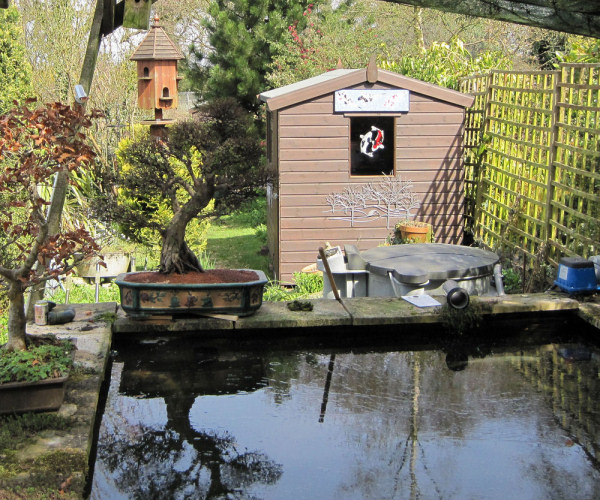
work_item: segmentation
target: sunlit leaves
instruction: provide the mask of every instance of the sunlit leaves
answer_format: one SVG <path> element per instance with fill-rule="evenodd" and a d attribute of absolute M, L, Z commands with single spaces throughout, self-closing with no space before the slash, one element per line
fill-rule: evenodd
<path fill-rule="evenodd" d="M 456 38 L 449 43 L 434 42 L 425 52 L 416 56 L 412 55 L 403 56 L 395 60 L 387 59 L 380 62 L 381 68 L 448 88 L 458 89 L 460 79 L 473 74 L 484 73 L 493 69 L 512 69 L 512 61 L 506 56 L 499 52 L 483 52 L 475 57 L 469 52 L 460 39 Z"/>

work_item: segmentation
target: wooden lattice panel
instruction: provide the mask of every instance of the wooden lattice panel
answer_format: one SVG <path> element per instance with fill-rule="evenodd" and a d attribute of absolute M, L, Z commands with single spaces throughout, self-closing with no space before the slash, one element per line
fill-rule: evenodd
<path fill-rule="evenodd" d="M 477 75 L 462 79 L 459 91 L 475 96 L 474 106 L 466 110 L 463 142 L 464 146 L 465 192 L 465 221 L 466 229 L 473 232 L 475 218 L 476 196 L 476 188 L 480 173 L 480 161 L 479 148 L 483 132 L 486 97 L 490 79 L 489 75 Z"/>
<path fill-rule="evenodd" d="M 518 248 L 531 256 L 535 255 L 545 237 L 544 211 L 547 195 L 548 174 L 552 144 L 554 83 L 556 72 L 530 72 L 526 73 L 506 72 L 493 72 L 490 88 L 490 96 L 485 135 L 489 141 L 484 165 L 486 174 L 481 185 L 483 206 L 480 215 L 480 234 L 489 246 L 496 248 Z"/>
<path fill-rule="evenodd" d="M 475 104 L 467 113 L 465 142 L 467 201 L 467 215 L 474 214 L 474 233 L 483 244 L 495 250 L 523 254 L 531 266 L 545 261 L 546 256 L 555 266 L 563 255 L 590 257 L 600 252 L 600 64 L 562 64 L 559 71 L 541 72 L 494 71 L 490 75 L 470 77 L 462 82 L 461 91 L 476 96 Z M 480 169 L 478 152 L 485 150 Z"/>
<path fill-rule="evenodd" d="M 553 169 L 550 227 L 550 237 L 552 248 L 552 255 L 555 261 L 563 254 L 587 256 L 600 253 L 600 175 L 600 126 L 598 121 L 600 117 L 600 69 L 599 65 L 581 64 L 562 65 L 559 89 L 556 147 Z"/>

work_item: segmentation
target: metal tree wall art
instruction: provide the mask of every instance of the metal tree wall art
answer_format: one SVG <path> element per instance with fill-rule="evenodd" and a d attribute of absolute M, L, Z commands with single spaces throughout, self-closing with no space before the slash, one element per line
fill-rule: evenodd
<path fill-rule="evenodd" d="M 409 180 L 404 180 L 399 176 L 384 176 L 383 180 L 377 183 L 369 183 L 360 187 L 353 185 L 349 186 L 341 193 L 332 193 L 325 198 L 331 209 L 331 213 L 340 213 L 344 215 L 331 217 L 332 220 L 343 220 L 350 221 L 352 227 L 357 223 L 365 223 L 385 216 L 388 229 L 392 218 L 409 218 L 414 216 L 411 212 L 419 207 L 420 203 L 413 191 L 413 183 Z"/>

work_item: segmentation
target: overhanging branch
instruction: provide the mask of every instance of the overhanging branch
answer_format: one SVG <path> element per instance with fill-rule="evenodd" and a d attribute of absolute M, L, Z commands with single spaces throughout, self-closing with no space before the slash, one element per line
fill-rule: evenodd
<path fill-rule="evenodd" d="M 600 3 L 588 0 L 529 0 L 525 1 L 517 0 L 384 0 L 390 2 L 404 4 L 454 13 L 498 20 L 591 37 L 600 38 Z"/>

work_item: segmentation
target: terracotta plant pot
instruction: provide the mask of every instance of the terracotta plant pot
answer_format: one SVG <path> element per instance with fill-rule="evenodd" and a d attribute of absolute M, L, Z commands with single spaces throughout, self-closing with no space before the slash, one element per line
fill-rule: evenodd
<path fill-rule="evenodd" d="M 401 239 L 411 243 L 426 243 L 428 239 L 428 235 L 431 229 L 430 225 L 426 223 L 419 223 L 413 224 L 409 223 L 403 224 L 401 223 L 396 226 L 396 229 L 400 231 Z"/>
<path fill-rule="evenodd" d="M 156 272 L 125 273 L 118 276 L 115 282 L 120 287 L 121 306 L 129 316 L 141 318 L 152 315 L 213 314 L 231 314 L 239 316 L 247 316 L 253 314 L 262 304 L 263 289 L 268 280 L 262 271 L 242 269 L 238 270 L 209 270 L 203 273 L 189 273 L 181 275 L 161 275 Z M 237 281 L 218 281 L 224 276 L 235 278 L 237 274 L 241 279 Z"/>

